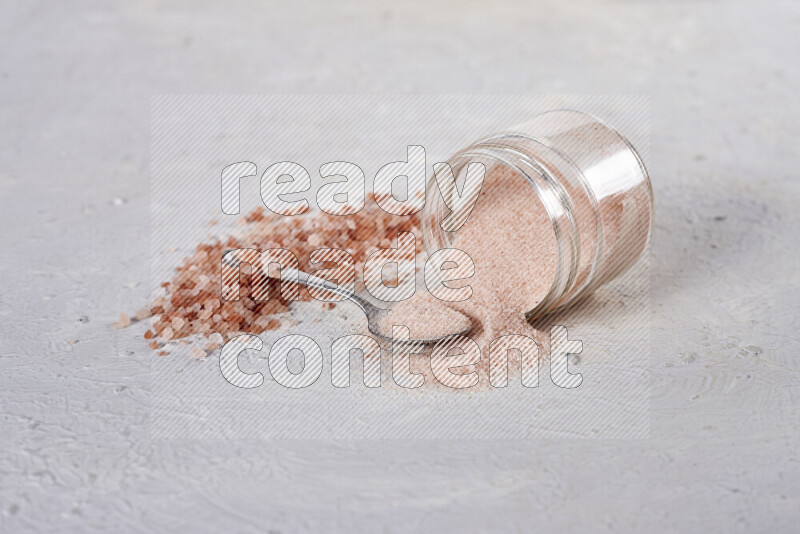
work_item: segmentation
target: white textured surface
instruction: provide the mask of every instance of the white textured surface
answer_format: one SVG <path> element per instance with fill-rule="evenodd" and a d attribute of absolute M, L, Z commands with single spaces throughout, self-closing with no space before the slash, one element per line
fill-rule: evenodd
<path fill-rule="evenodd" d="M 484 6 L 429 2 L 281 5 L 140 2 L 117 8 L 98 3 L 3 2 L 0 32 L 0 185 L 2 236 L 0 481 L 0 531 L 331 532 L 567 531 L 795 531 L 800 509 L 799 423 L 800 379 L 798 237 L 800 111 L 796 104 L 799 9 L 796 3 L 544 3 L 536 7 L 501 3 Z M 108 330 L 119 309 L 136 309 L 147 292 L 149 101 L 153 93 L 431 92 L 453 93 L 642 93 L 652 95 L 652 171 L 658 207 L 653 259 L 653 360 L 652 439 L 645 441 L 407 442 L 149 442 L 149 354 L 135 330 Z"/>

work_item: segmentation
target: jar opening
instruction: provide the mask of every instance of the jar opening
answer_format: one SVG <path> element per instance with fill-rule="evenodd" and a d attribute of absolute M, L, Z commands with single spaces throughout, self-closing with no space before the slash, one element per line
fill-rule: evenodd
<path fill-rule="evenodd" d="M 501 291 L 518 291 L 520 295 L 512 299 L 519 308 L 515 311 L 521 314 L 541 313 L 554 305 L 575 280 L 579 256 L 576 240 L 576 228 L 567 199 L 545 168 L 505 147 L 479 146 L 458 154 L 449 161 L 458 186 L 463 190 L 464 174 L 470 163 L 482 163 L 485 169 L 484 183 L 472 212 L 461 228 L 454 232 L 445 232 L 439 224 L 450 214 L 451 198 L 444 199 L 435 178 L 429 181 L 428 193 L 431 206 L 423 220 L 424 241 L 429 254 L 443 248 L 459 248 L 472 255 L 477 269 L 516 271 L 510 279 L 500 272 L 478 273 L 475 283 L 492 284 Z"/>

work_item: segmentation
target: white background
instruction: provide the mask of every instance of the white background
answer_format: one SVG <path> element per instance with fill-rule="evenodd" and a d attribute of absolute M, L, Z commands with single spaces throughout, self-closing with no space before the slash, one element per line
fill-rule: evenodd
<path fill-rule="evenodd" d="M 794 531 L 800 514 L 798 312 L 798 165 L 798 4 L 791 2 L 569 2 L 462 4 L 432 1 L 373 3 L 131 2 L 115 7 L 106 2 L 3 2 L 0 28 L 0 214 L 2 225 L 0 312 L 0 399 L 0 531 L 245 532 L 580 531 L 585 532 Z M 653 254 L 653 342 L 651 439 L 625 442 L 586 440 L 499 442 L 218 441 L 150 442 L 150 354 L 135 328 L 114 333 L 108 327 L 120 309 L 136 309 L 147 296 L 149 107 L 151 94 L 324 93 L 649 93 L 652 107 L 652 168 L 657 214 Z"/>

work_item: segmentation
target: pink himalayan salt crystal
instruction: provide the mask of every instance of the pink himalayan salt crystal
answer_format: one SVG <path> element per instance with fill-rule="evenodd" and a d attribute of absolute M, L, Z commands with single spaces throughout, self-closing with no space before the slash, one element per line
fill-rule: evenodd
<path fill-rule="evenodd" d="M 149 308 L 145 308 L 138 310 L 135 314 L 135 316 L 136 320 L 140 321 L 148 318 L 152 316 L 152 314 Z"/>
<path fill-rule="evenodd" d="M 309 245 L 313 247 L 317 247 L 321 246 L 324 242 L 324 238 L 321 235 L 317 234 L 311 234 L 310 236 L 309 234 L 307 241 Z"/>
<path fill-rule="evenodd" d="M 128 315 L 124 313 L 120 313 L 120 315 L 118 321 L 113 326 L 116 328 L 124 328 L 128 327 L 131 323 L 131 319 Z"/>
<path fill-rule="evenodd" d="M 218 345 L 222 345 L 224 342 L 223 336 L 220 334 L 215 332 L 208 336 L 208 339 L 209 343 L 217 344 Z"/>
<path fill-rule="evenodd" d="M 195 358 L 204 358 L 207 356 L 206 352 L 202 348 L 195 346 L 193 346 L 190 350 L 190 355 Z"/>
<path fill-rule="evenodd" d="M 462 313 L 452 308 L 426 291 L 418 294 L 411 298 L 397 303 L 384 315 L 379 320 L 380 329 L 387 337 L 391 336 L 393 325 L 400 325 L 408 327 L 411 339 L 433 339 L 464 332 L 470 328 L 470 319 Z"/>

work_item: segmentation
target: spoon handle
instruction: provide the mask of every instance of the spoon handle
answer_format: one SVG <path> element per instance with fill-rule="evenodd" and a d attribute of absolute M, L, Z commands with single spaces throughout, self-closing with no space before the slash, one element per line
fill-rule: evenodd
<path fill-rule="evenodd" d="M 301 284 L 306 286 L 324 290 L 351 300 L 365 312 L 368 312 L 367 307 L 371 307 L 372 305 L 357 295 L 352 291 L 327 280 L 315 276 L 300 270 L 281 267 L 281 278 L 285 275 L 288 280 L 294 280 Z"/>
<path fill-rule="evenodd" d="M 295 281 L 304 286 L 318 288 L 343 297 L 352 301 L 367 314 L 371 313 L 373 305 L 352 291 L 327 280 L 315 276 L 300 270 L 287 267 L 281 267 L 281 279 L 286 279 L 291 281 Z M 239 268 L 239 262 L 227 254 L 228 251 L 222 255 L 222 261 L 229 266 Z"/>

